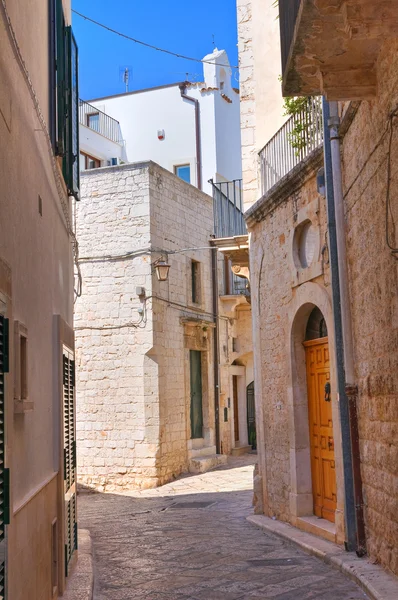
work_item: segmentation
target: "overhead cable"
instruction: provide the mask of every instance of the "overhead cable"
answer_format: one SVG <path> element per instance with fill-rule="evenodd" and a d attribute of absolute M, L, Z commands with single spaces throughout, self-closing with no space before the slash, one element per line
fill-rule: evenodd
<path fill-rule="evenodd" d="M 161 52 L 183 59 L 199 63 L 206 63 L 228 68 L 239 69 L 239 67 L 234 65 L 224 64 L 215 62 L 211 60 L 203 60 L 191 57 L 181 54 L 162 48 L 156 46 L 143 41 L 132 37 L 128 35 L 118 31 L 83 14 L 79 12 L 72 8 L 72 12 L 84 19 L 108 31 L 126 39 L 133 42 L 157 51 Z"/>

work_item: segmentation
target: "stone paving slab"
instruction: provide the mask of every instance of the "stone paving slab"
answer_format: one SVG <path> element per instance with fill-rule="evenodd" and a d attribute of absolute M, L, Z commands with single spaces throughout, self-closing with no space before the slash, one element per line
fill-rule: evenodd
<path fill-rule="evenodd" d="M 93 588 L 93 571 L 92 546 L 90 532 L 86 530 L 78 529 L 78 536 L 79 546 L 78 555 L 78 559 L 73 568 L 72 572 L 67 580 L 67 588 L 63 596 L 63 600 L 92 600 Z"/>
<path fill-rule="evenodd" d="M 398 600 L 398 579 L 384 570 L 378 565 L 372 563 L 365 558 L 359 558 L 353 553 L 347 553 L 340 546 L 306 532 L 297 529 L 288 524 L 273 520 L 263 515 L 251 515 L 246 518 L 250 523 L 269 533 L 275 534 L 297 545 L 305 551 L 320 558 L 325 562 L 337 568 L 360 585 L 373 600 Z"/>
<path fill-rule="evenodd" d="M 251 455 L 229 459 L 228 465 L 204 474 L 182 477 L 171 483 L 153 490 L 133 491 L 122 494 L 107 493 L 79 494 L 79 525 L 90 530 L 93 542 L 94 564 L 94 600 L 263 600 L 269 598 L 277 600 L 364 600 L 368 597 L 356 584 L 334 569 L 273 534 L 267 534 L 251 526 L 246 519 L 251 512 L 253 465 L 255 457 Z"/>

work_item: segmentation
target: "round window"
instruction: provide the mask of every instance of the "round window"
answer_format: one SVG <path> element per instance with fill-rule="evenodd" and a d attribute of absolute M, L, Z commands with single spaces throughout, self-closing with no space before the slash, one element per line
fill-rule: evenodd
<path fill-rule="evenodd" d="M 317 231 L 310 221 L 306 221 L 296 228 L 294 238 L 295 244 L 295 258 L 300 268 L 306 268 L 310 266 L 314 259 L 317 242 Z"/>

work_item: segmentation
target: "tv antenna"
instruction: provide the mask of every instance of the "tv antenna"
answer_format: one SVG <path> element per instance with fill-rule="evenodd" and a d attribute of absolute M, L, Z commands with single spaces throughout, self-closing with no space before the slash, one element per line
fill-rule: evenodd
<path fill-rule="evenodd" d="M 127 93 L 129 90 L 129 86 L 130 80 L 132 76 L 132 70 L 131 66 L 127 66 L 123 67 L 120 67 L 119 71 L 120 79 L 124 84 L 125 86 L 125 92 Z"/>

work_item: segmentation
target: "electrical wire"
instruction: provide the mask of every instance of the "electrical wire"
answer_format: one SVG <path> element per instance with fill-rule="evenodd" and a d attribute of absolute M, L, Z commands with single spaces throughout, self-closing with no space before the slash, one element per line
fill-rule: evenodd
<path fill-rule="evenodd" d="M 143 41 L 139 40 L 128 35 L 118 31 L 83 14 L 79 12 L 72 8 L 72 12 L 84 19 L 108 31 L 126 39 L 133 42 L 157 51 L 183 59 L 199 63 L 205 63 L 212 64 L 218 66 L 235 69 L 239 69 L 239 67 L 232 65 L 219 63 L 209 60 L 203 60 L 191 57 L 181 54 L 162 48 L 156 46 Z"/>
<path fill-rule="evenodd" d="M 40 129 L 43 133 L 45 138 L 52 169 L 62 210 L 66 223 L 68 233 L 72 241 L 74 260 L 77 272 L 78 283 L 75 292 L 75 299 L 81 295 L 82 285 L 82 278 L 79 263 L 79 252 L 78 243 L 72 225 L 69 214 L 69 207 L 66 199 L 67 195 L 64 186 L 64 182 L 61 177 L 53 150 L 51 140 L 35 89 L 25 62 L 23 58 L 7 8 L 5 0 L 2 0 L 0 5 L 5 23 L 8 37 L 11 43 L 12 50 L 27 85 L 29 93 L 33 102 L 35 111 L 40 124 Z"/>

